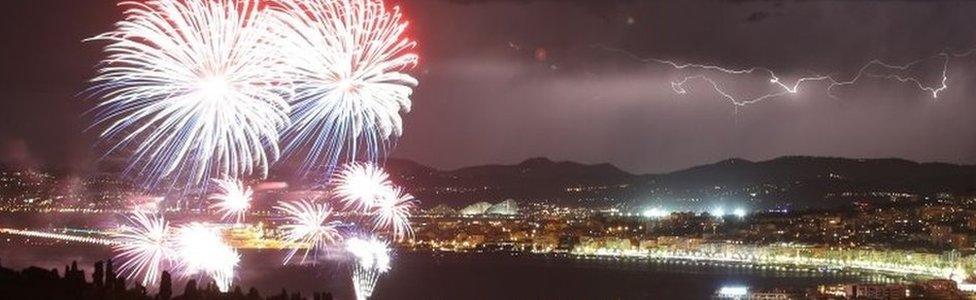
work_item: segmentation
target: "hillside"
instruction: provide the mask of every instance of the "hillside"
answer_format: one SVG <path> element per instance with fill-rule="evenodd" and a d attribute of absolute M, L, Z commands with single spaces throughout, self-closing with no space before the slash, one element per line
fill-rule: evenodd
<path fill-rule="evenodd" d="M 411 188 L 426 205 L 445 204 L 458 206 L 481 201 L 495 202 L 509 198 L 520 200 L 549 200 L 567 203 L 592 204 L 632 203 L 646 201 L 665 202 L 696 201 L 747 201 L 759 206 L 776 206 L 788 201 L 792 207 L 818 207 L 842 205 L 851 200 L 828 196 L 845 193 L 853 194 L 879 192 L 893 192 L 919 194 L 933 194 L 941 192 L 964 194 L 976 191 L 976 167 L 941 163 L 920 163 L 899 159 L 857 159 L 792 156 L 757 162 L 739 159 L 731 159 L 664 174 L 632 175 L 608 164 L 587 165 L 571 162 L 556 162 L 542 158 L 534 158 L 515 165 L 491 165 L 441 171 L 407 160 L 391 159 L 386 165 L 398 183 Z"/>

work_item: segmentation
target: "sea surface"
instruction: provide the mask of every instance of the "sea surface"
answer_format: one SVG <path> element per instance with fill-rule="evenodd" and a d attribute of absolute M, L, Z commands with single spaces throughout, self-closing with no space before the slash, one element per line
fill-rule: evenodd
<path fill-rule="evenodd" d="M 820 284 L 846 282 L 882 282 L 900 279 L 874 274 L 763 270 L 748 266 L 629 260 L 583 260 L 574 258 L 518 254 L 400 252 L 395 255 L 391 271 L 379 280 L 373 299 L 707 299 L 721 286 L 748 286 L 752 288 L 791 287 L 808 287 Z M 314 291 L 330 291 L 339 299 L 352 299 L 349 263 L 341 257 L 325 257 L 315 266 L 282 266 L 282 251 L 243 251 L 241 263 L 235 284 L 248 288 L 255 287 L 264 295 L 280 293 L 282 288 L 307 294 Z M 100 246 L 76 244 L 52 244 L 31 245 L 3 238 L 0 242 L 0 262 L 4 267 L 19 269 L 29 266 L 62 269 L 75 260 L 91 274 L 92 263 L 111 256 L 111 250 Z"/>

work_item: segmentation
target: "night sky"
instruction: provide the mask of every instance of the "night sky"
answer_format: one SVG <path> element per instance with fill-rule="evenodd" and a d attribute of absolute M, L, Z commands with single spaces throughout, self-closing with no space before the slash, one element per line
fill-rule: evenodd
<path fill-rule="evenodd" d="M 976 164 L 976 54 L 949 60 L 947 88 L 938 99 L 908 83 L 872 78 L 833 90 L 836 98 L 827 97 L 824 84 L 803 84 L 800 93 L 740 108 L 730 104 L 703 81 L 691 81 L 684 96 L 673 92 L 670 82 L 686 74 L 662 64 L 638 61 L 632 56 L 605 48 L 620 49 L 638 57 L 720 65 L 732 68 L 769 67 L 789 82 L 803 75 L 828 74 L 847 79 L 872 58 L 900 64 L 948 50 L 962 52 L 976 46 L 976 2 L 884 1 L 830 2 L 735 1 L 731 2 L 661 1 L 541 1 L 415 0 L 398 2 L 411 22 L 410 36 L 420 41 L 421 64 L 413 72 L 421 82 L 413 97 L 413 111 L 406 116 L 405 132 L 393 154 L 443 169 L 492 163 L 512 163 L 538 156 L 591 163 L 608 162 L 635 173 L 663 172 L 734 157 L 758 160 L 787 155 L 843 156 L 864 158 L 895 157 L 924 161 Z M 122 13 L 112 0 L 8 0 L 1 3 L 0 33 L 3 39 L 0 90 L 4 102 L 0 114 L 0 154 L 3 162 L 58 168 L 86 169 L 97 154 L 91 147 L 94 132 L 84 132 L 90 118 L 83 113 L 95 103 L 80 96 L 101 56 L 101 45 L 81 40 L 109 30 Z M 765 77 L 715 77 L 730 89 L 746 96 L 769 92 Z M 904 73 L 936 86 L 941 78 L 941 60 L 927 60 Z"/>

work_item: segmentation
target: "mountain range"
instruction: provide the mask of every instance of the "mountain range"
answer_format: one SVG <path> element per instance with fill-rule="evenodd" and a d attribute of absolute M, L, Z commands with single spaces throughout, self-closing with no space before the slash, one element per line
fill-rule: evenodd
<path fill-rule="evenodd" d="M 659 206 L 677 209 L 703 210 L 718 206 L 743 206 L 755 209 L 833 208 L 857 202 L 914 200 L 950 196 L 973 197 L 976 193 L 976 166 L 941 163 L 921 163 L 900 159 L 855 159 L 820 157 L 790 156 L 763 161 L 730 159 L 673 172 L 657 174 L 634 174 L 626 172 L 610 164 L 584 164 L 566 161 L 559 162 L 544 158 L 535 158 L 511 165 L 487 165 L 448 170 L 439 170 L 410 160 L 390 158 L 383 163 L 393 180 L 421 201 L 421 207 L 430 208 L 442 204 L 458 208 L 482 201 L 493 203 L 512 199 L 524 205 L 531 203 L 550 203 L 592 207 L 625 206 Z M 61 190 L 75 190 L 79 183 L 77 177 L 25 172 L 16 173 L 6 172 L 8 184 L 0 185 L 0 199 L 42 198 L 46 193 L 61 194 Z M 119 186 L 100 187 L 104 181 L 94 177 L 83 189 L 112 191 L 128 188 L 121 181 Z M 314 184 L 286 179 L 280 174 L 268 180 L 294 182 L 293 189 L 301 190 Z M 0 171 L 18 169 L 11 167 L 0 167 Z M 104 197 L 91 195 L 93 201 Z M 105 171 L 98 176 L 110 176 Z"/>
<path fill-rule="evenodd" d="M 589 165 L 572 162 L 558 162 L 543 158 L 533 158 L 514 165 L 488 165 L 449 170 L 438 170 L 409 160 L 389 159 L 385 166 L 396 182 L 407 187 L 426 207 L 442 204 L 458 207 L 481 201 L 496 202 L 511 198 L 523 203 L 544 201 L 558 203 L 602 206 L 619 204 L 681 206 L 705 206 L 723 202 L 742 203 L 758 209 L 780 207 L 803 208 L 823 208 L 849 204 L 855 201 L 875 201 L 936 196 L 941 194 L 964 195 L 976 194 L 976 166 L 941 163 L 921 163 L 900 159 L 855 159 L 820 157 L 790 156 L 763 161 L 730 159 L 674 172 L 658 174 L 630 174 L 610 164 Z"/>

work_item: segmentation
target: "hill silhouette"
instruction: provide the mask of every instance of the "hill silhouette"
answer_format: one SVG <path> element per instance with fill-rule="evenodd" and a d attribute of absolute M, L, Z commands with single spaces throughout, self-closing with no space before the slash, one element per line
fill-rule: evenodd
<path fill-rule="evenodd" d="M 520 201 L 552 201 L 565 203 L 588 204 L 638 203 L 651 199 L 659 202 L 678 201 L 685 199 L 740 201 L 752 202 L 761 207 L 773 207 L 787 202 L 794 207 L 830 207 L 844 204 L 851 199 L 831 199 L 832 195 L 844 193 L 853 194 L 894 192 L 924 195 L 940 193 L 970 194 L 976 191 L 976 166 L 941 163 L 920 163 L 902 159 L 857 159 L 824 157 L 789 156 L 758 162 L 741 159 L 730 159 L 668 173 L 638 175 L 627 173 L 610 164 L 589 165 L 572 162 L 557 162 L 544 158 L 533 158 L 514 165 L 491 165 L 470 167 L 453 170 L 438 170 L 409 160 L 391 159 L 386 162 L 387 169 L 398 183 L 408 187 L 428 207 L 441 204 L 461 206 L 481 201 L 495 202 L 510 198 Z"/>
<path fill-rule="evenodd" d="M 114 271 L 112 260 L 96 262 L 91 281 L 87 280 L 84 270 L 79 269 L 76 262 L 64 267 L 64 275 L 60 277 L 58 269 L 49 270 L 32 266 L 19 272 L 11 269 L 0 267 L 0 298 L 7 299 L 69 299 L 88 300 L 105 299 L 128 300 L 284 300 L 301 300 L 308 299 L 297 293 L 289 293 L 283 289 L 280 294 L 264 297 L 253 287 L 245 294 L 239 286 L 227 293 L 220 293 L 212 283 L 205 286 L 198 286 L 197 281 L 192 279 L 187 282 L 182 295 L 174 295 L 172 281 L 169 272 L 162 273 L 158 291 L 150 293 L 143 287 L 136 284 L 129 284 Z M 313 293 L 311 300 L 333 300 L 332 293 Z"/>
<path fill-rule="evenodd" d="M 727 202 L 746 205 L 753 209 L 776 208 L 828 208 L 849 204 L 854 201 L 876 201 L 894 194 L 922 197 L 940 194 L 976 195 L 976 166 L 941 163 L 920 163 L 902 159 L 857 159 L 826 157 L 787 156 L 763 161 L 752 161 L 734 158 L 662 174 L 630 174 L 610 164 L 586 164 L 542 158 L 534 158 L 510 165 L 498 164 L 468 167 L 451 170 L 440 170 L 409 160 L 392 158 L 382 162 L 395 183 L 403 186 L 421 201 L 421 207 L 430 208 L 440 205 L 448 205 L 456 208 L 483 201 L 493 203 L 513 199 L 520 203 L 547 202 L 580 206 L 601 207 L 621 205 L 657 205 L 686 207 L 693 205 Z M 65 185 L 65 179 L 39 172 L 6 170 L 5 177 L 10 184 L 0 185 L 0 201 L 13 201 L 61 195 L 65 187 L 80 186 L 89 201 L 99 201 L 101 194 L 132 187 L 123 182 L 104 181 L 94 177 L 83 184 Z M 305 189 L 320 184 L 323 179 L 318 177 L 301 181 L 274 174 L 270 180 L 288 181 L 292 189 Z M 258 201 L 266 205 L 275 201 L 272 197 Z"/>

